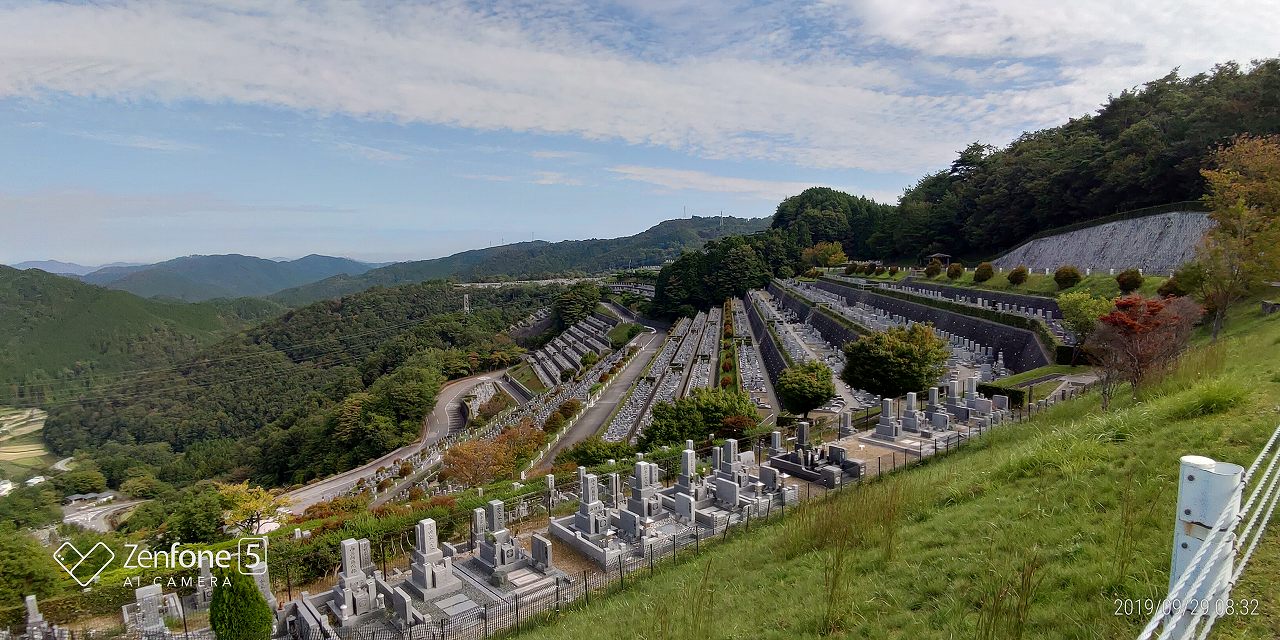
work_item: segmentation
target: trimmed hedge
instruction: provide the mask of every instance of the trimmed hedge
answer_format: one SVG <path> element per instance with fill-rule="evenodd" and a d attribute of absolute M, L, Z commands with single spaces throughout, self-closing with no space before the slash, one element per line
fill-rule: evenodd
<path fill-rule="evenodd" d="M 991 383 L 980 383 L 977 387 L 978 393 L 989 398 L 995 395 L 1004 395 L 1009 397 L 1010 407 L 1017 407 L 1022 406 L 1025 402 L 1026 396 L 1026 392 L 1023 388 L 1007 387 Z"/>

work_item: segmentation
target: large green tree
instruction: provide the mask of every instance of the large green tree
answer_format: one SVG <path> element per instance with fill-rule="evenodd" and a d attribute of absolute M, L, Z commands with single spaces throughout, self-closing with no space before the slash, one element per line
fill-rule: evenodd
<path fill-rule="evenodd" d="M 600 287 L 592 282 L 579 282 L 574 284 L 556 298 L 552 306 L 558 325 L 562 328 L 566 328 L 587 317 L 594 310 L 601 300 L 601 294 Z"/>
<path fill-rule="evenodd" d="M 1061 294 L 1057 298 L 1057 303 L 1062 313 L 1064 326 L 1073 333 L 1080 344 L 1085 343 L 1098 323 L 1099 318 L 1111 311 L 1113 307 L 1113 301 L 1109 299 L 1095 296 L 1085 290 Z"/>
<path fill-rule="evenodd" d="M 836 395 L 831 369 L 823 363 L 815 360 L 786 368 L 777 378 L 776 391 L 783 408 L 792 413 L 807 417 L 809 412 L 821 406 Z"/>
<path fill-rule="evenodd" d="M 847 360 L 841 378 L 852 386 L 885 397 L 897 397 L 909 392 L 919 392 L 936 383 L 946 371 L 946 364 L 950 351 L 945 341 L 936 335 L 930 325 L 917 323 L 907 327 L 894 327 L 887 330 L 868 333 L 845 345 L 843 350 Z"/>
<path fill-rule="evenodd" d="M 0 606 L 19 607 L 25 596 L 33 594 L 42 597 L 57 592 L 65 575 L 56 565 L 49 551 L 42 547 L 39 542 L 27 533 L 16 529 L 13 524 L 0 521 Z"/>
<path fill-rule="evenodd" d="M 272 610 L 252 579 L 236 570 L 217 570 L 214 575 L 218 585 L 213 591 L 209 614 L 209 624 L 219 640 L 261 640 L 271 637 L 274 618 Z"/>
<path fill-rule="evenodd" d="M 1212 208 L 1211 217 L 1216 224 L 1205 236 L 1197 248 L 1196 257 L 1197 276 L 1194 280 L 1197 292 L 1213 314 L 1212 337 L 1216 340 L 1226 320 L 1229 307 L 1252 289 L 1267 281 L 1280 279 L 1280 136 L 1254 137 L 1239 137 L 1214 152 L 1212 167 L 1202 172 L 1209 187 L 1205 200 Z"/>
<path fill-rule="evenodd" d="M 740 418 L 746 418 L 753 424 L 758 421 L 758 414 L 748 395 L 739 388 L 697 388 L 687 396 L 668 403 L 659 403 L 653 407 L 653 422 L 642 434 L 639 443 L 640 450 L 649 450 L 664 445 L 680 445 L 690 439 L 700 443 L 719 436 L 732 430 L 732 435 L 740 435 Z"/>

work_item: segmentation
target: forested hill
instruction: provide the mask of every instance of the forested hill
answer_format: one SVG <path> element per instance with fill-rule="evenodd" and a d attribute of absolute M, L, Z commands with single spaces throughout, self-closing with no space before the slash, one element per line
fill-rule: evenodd
<path fill-rule="evenodd" d="M 511 287 L 470 291 L 472 313 L 462 314 L 462 291 L 448 284 L 434 281 L 392 288 L 379 288 L 295 310 L 205 349 L 175 367 L 163 368 L 93 389 L 82 402 L 52 404 L 44 433 L 47 444 L 61 454 L 88 453 L 116 487 L 131 474 L 147 474 L 161 482 L 182 485 L 204 478 L 254 478 L 268 484 L 289 484 L 357 465 L 416 439 L 442 380 L 513 364 L 521 351 L 501 332 L 536 308 L 551 304 L 559 287 Z"/>
<path fill-rule="evenodd" d="M 849 252 L 855 258 L 913 258 L 938 252 L 971 258 L 989 258 L 1040 231 L 1147 206 L 1199 199 L 1205 188 L 1199 172 L 1211 150 L 1239 134 L 1280 134 L 1280 59 L 1268 59 L 1245 70 L 1233 63 L 1217 66 L 1213 72 L 1183 78 L 1174 73 L 1106 100 L 1098 111 L 1052 128 L 1026 133 L 1001 150 L 975 143 L 959 153 L 948 169 L 924 177 L 901 198 L 896 215 L 882 219 L 866 237 L 866 252 Z"/>
<path fill-rule="evenodd" d="M 1235 64 L 1222 64 L 1209 73 L 1183 78 L 1174 73 L 1108 99 L 1098 111 L 1053 128 L 1026 133 L 1001 150 L 975 143 L 963 150 L 947 169 L 924 177 L 894 205 L 882 204 L 827 188 L 811 188 L 780 203 L 768 231 L 722 241 L 705 251 L 690 252 L 660 272 L 653 311 L 676 316 L 721 301 L 726 296 L 766 280 L 769 275 L 790 276 L 816 265 L 817 243 L 839 242 L 847 259 L 913 262 L 938 251 L 969 261 L 993 257 L 1039 232 L 1142 207 L 1199 199 L 1205 188 L 1199 172 L 1212 151 L 1241 134 L 1265 135 L 1280 133 L 1280 60 L 1270 58 L 1243 69 Z"/>
<path fill-rule="evenodd" d="M 125 292 L 109 290 L 38 270 L 22 271 L 0 265 L 0 404 L 59 399 L 45 394 L 59 388 L 65 397 L 76 384 L 90 384 L 97 378 L 120 370 L 165 365 L 195 353 L 198 349 L 283 310 L 280 305 L 264 300 L 245 299 L 193 304 L 147 300 Z"/>
<path fill-rule="evenodd" d="M 262 296 L 337 275 L 359 275 L 371 269 L 372 265 L 344 258 L 316 255 L 310 255 L 293 261 L 277 261 L 235 254 L 188 256 L 154 264 L 103 268 L 81 277 L 85 282 L 131 292 L 144 297 L 163 297 L 192 301 L 249 296 Z"/>
<path fill-rule="evenodd" d="M 541 241 L 525 242 L 467 251 L 439 259 L 397 263 L 356 276 L 338 276 L 278 293 L 271 298 L 292 306 L 364 290 L 377 285 L 387 286 L 443 278 L 459 281 L 479 281 L 493 279 L 534 279 L 577 274 L 590 274 L 620 268 L 661 264 L 680 255 L 683 250 L 699 248 L 709 240 L 730 235 L 753 233 L 768 227 L 769 218 L 749 219 L 730 217 L 695 217 L 688 219 L 667 220 L 636 235 L 612 239 L 575 240 L 552 243 Z"/>

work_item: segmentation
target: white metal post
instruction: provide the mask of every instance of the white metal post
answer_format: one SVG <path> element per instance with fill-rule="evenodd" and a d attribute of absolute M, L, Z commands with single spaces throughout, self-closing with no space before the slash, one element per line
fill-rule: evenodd
<path fill-rule="evenodd" d="M 1244 475 L 1243 467 L 1202 456 L 1189 455 L 1181 457 L 1178 501 L 1173 544 L 1170 579 L 1171 592 L 1189 568 L 1193 570 L 1188 578 L 1194 585 L 1197 576 L 1204 575 L 1195 589 L 1182 591 L 1185 595 L 1181 602 L 1168 602 L 1166 606 L 1183 608 L 1186 612 L 1174 627 L 1161 636 L 1178 638 L 1195 629 L 1200 618 L 1208 613 L 1221 597 L 1229 591 L 1235 553 L 1235 536 L 1233 532 L 1238 520 Z M 1188 567 L 1208 538 L 1214 538 L 1196 567 Z"/>

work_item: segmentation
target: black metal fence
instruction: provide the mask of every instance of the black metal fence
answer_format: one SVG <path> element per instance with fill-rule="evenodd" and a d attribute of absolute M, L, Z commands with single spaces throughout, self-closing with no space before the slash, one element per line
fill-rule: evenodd
<path fill-rule="evenodd" d="M 707 547 L 783 517 L 798 505 L 772 504 L 759 508 L 748 507 L 732 511 L 710 525 L 696 524 L 645 549 L 644 554 L 620 557 L 597 571 L 587 571 L 557 579 L 554 588 L 485 605 L 467 613 L 401 629 L 377 628 L 334 628 L 334 637 L 344 640 L 463 640 L 487 638 L 541 624 L 572 608 L 589 606 L 591 600 L 625 588 L 629 582 L 652 574 L 664 565 L 683 562 L 698 555 Z M 865 475 L 830 490 L 812 483 L 796 483 L 798 501 L 819 500 L 914 464 L 961 449 L 965 443 L 993 429 L 1026 421 L 1045 409 L 1034 403 L 1012 408 L 1007 421 L 988 427 L 973 426 L 959 438 L 921 441 L 914 451 L 894 451 L 867 460 Z M 88 640 L 92 639 L 149 640 L 217 640 L 209 629 L 178 630 L 160 633 L 121 629 L 76 631 L 63 628 L 28 640 Z M 409 530 L 401 536 L 374 541 L 375 559 L 385 573 L 408 567 Z M 1088 385 L 1060 391 L 1045 402 L 1055 402 L 1078 397 L 1088 391 Z M 552 496 L 536 494 L 513 499 L 530 503 L 541 500 L 543 509 L 556 507 Z M 298 633 L 281 637 L 291 640 L 327 640 L 318 633 Z M 189 596 L 183 598 L 184 609 L 197 612 L 204 607 Z M 570 494 L 578 489 L 576 480 L 559 486 L 556 492 Z M 23 627 L 11 631 L 11 639 L 27 638 Z M 670 467 L 677 461 L 660 460 L 661 466 Z M 668 467 L 662 476 L 668 481 L 673 475 Z M 576 499 L 563 501 L 567 505 L 576 503 Z M 754 443 L 759 448 L 764 440 Z"/>

